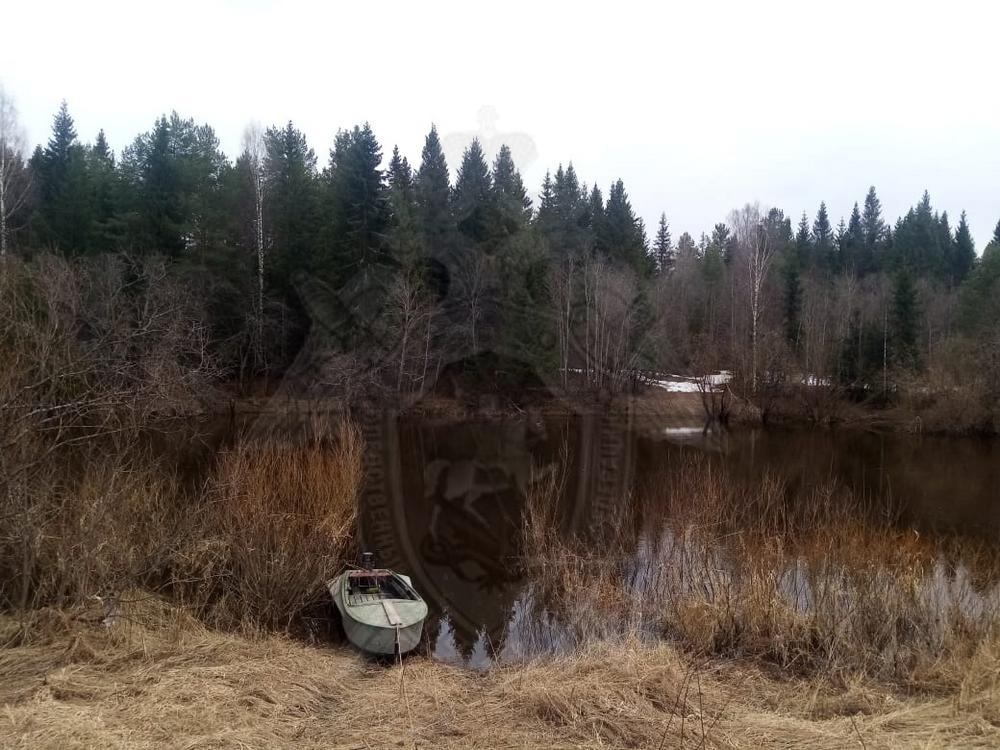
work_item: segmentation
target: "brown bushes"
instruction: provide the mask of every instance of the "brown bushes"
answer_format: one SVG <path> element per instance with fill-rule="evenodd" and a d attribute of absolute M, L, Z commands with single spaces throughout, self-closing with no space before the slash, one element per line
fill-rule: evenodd
<path fill-rule="evenodd" d="M 180 482 L 171 449 L 151 449 L 151 433 L 161 432 L 159 443 L 182 443 L 193 436 L 185 426 L 199 412 L 222 372 L 207 348 L 208 330 L 203 303 L 156 258 L 100 257 L 75 261 L 44 254 L 30 263 L 9 258 L 0 277 L 0 609 L 27 610 L 42 606 L 60 606 L 138 586 L 175 593 L 213 624 L 285 627 L 319 591 L 323 577 L 334 573 L 349 549 L 360 468 L 360 442 L 356 432 L 342 425 L 338 430 L 315 429 L 305 444 L 280 439 L 243 441 L 219 457 L 207 479 Z M 183 417 L 170 424 L 163 417 Z"/>
<path fill-rule="evenodd" d="M 324 597 L 323 580 L 337 572 L 352 549 L 362 445 L 357 430 L 341 424 L 332 434 L 318 433 L 307 441 L 247 440 L 220 454 L 204 482 L 184 487 L 169 468 L 142 452 L 92 449 L 68 455 L 65 450 L 51 457 L 35 482 L 7 495 L 0 507 L 5 521 L 0 536 L 0 607 L 22 611 L 44 606 L 63 606 L 97 596 L 111 597 L 130 587 L 142 587 L 173 595 L 208 623 L 225 627 L 286 628 L 312 603 Z"/>
<path fill-rule="evenodd" d="M 59 460 L 68 460 L 62 453 L 50 460 L 32 483 L 10 486 L 6 498 L 0 497 L 0 514 L 5 518 L 0 538 L 0 607 L 24 610 L 44 605 L 58 606 L 131 586 L 154 584 L 169 566 L 172 550 L 183 524 L 177 485 L 150 457 L 140 455 L 104 454 L 94 449 L 74 456 L 83 468 L 53 465 Z"/>

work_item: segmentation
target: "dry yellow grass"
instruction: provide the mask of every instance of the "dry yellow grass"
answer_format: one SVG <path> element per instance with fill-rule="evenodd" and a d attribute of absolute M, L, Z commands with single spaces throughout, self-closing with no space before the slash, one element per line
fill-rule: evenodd
<path fill-rule="evenodd" d="M 481 675 L 416 657 L 399 666 L 373 663 L 342 647 L 311 647 L 277 635 L 253 639 L 210 631 L 182 611 L 132 592 L 135 601 L 112 629 L 99 624 L 103 614 L 97 607 L 36 612 L 31 629 L 35 639 L 0 652 L 0 746 L 7 748 L 432 748 L 704 748 L 757 747 L 871 748 L 1000 747 L 1000 702 L 996 648 L 985 649 L 956 692 L 930 697 L 906 696 L 873 682 L 787 679 L 735 660 L 695 662 L 667 644 L 594 645 L 573 656 L 498 668 Z M 11 623 L 0 618 L 0 638 Z"/>

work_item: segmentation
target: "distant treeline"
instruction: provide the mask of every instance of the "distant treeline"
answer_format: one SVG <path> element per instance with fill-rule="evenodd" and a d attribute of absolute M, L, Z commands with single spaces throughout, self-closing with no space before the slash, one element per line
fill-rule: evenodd
<path fill-rule="evenodd" d="M 995 347 L 1000 310 L 1000 224 L 981 258 L 977 255 L 963 211 L 954 227 L 948 213 L 935 211 L 927 193 L 895 223 L 884 217 L 874 186 L 847 219 L 834 226 L 824 204 L 795 223 L 778 208 L 743 207 L 697 238 L 685 231 L 673 240 L 666 213 L 650 233 L 635 213 L 621 179 L 603 191 L 580 180 L 571 164 L 546 175 L 536 202 L 531 199 L 507 147 L 488 155 L 472 140 L 452 178 L 437 132 L 431 127 L 416 168 L 395 147 L 388 159 L 368 124 L 339 132 L 323 164 L 294 124 L 246 131 L 242 153 L 233 162 L 222 153 L 213 128 L 176 115 L 164 116 L 117 156 L 101 131 L 90 144 L 81 142 L 65 102 L 55 117 L 50 139 L 28 156 L 4 141 L 3 251 L 28 258 L 47 250 L 75 259 L 116 252 L 132 259 L 155 253 L 207 290 L 211 329 L 232 375 L 242 378 L 286 369 L 326 308 L 322 298 L 376 279 L 383 297 L 366 332 L 400 355 L 387 380 L 397 389 L 417 388 L 441 362 L 429 354 L 444 341 L 463 341 L 470 351 L 516 349 L 552 372 L 609 365 L 623 369 L 731 367 L 757 388 L 810 376 L 845 385 L 885 384 L 902 373 L 927 375 L 950 366 L 960 351 L 967 366 L 983 368 L 984 346 Z M 444 323 L 428 310 L 444 299 L 452 306 Z M 603 292 L 619 300 L 617 312 L 601 302 Z"/>

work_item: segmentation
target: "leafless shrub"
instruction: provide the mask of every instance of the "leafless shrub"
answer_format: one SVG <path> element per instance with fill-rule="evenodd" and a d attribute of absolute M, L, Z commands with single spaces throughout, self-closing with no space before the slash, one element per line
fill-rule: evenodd
<path fill-rule="evenodd" d="M 169 275 L 164 262 L 156 258 L 130 259 L 110 256 L 75 262 L 46 254 L 29 263 L 14 257 L 6 258 L 0 280 L 0 484 L 0 580 L 5 581 L 0 597 L 4 606 L 23 607 L 81 597 L 128 574 L 143 580 L 162 560 L 162 542 L 139 533 L 133 525 L 145 518 L 162 538 L 172 534 L 172 522 L 165 520 L 170 477 L 152 481 L 156 462 L 140 459 L 140 438 L 160 417 L 192 413 L 209 392 L 218 372 L 208 350 L 208 334 L 199 305 Z"/>

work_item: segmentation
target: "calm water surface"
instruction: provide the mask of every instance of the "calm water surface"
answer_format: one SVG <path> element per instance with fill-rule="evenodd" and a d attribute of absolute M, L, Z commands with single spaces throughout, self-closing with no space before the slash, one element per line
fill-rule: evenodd
<path fill-rule="evenodd" d="M 555 649 L 567 636 L 534 599 L 521 569 L 521 518 L 531 483 L 567 467 L 558 512 L 565 533 L 584 532 L 615 521 L 628 494 L 655 470 L 660 476 L 693 452 L 726 464 L 736 480 L 757 481 L 765 471 L 780 475 L 792 496 L 835 481 L 871 497 L 902 522 L 928 533 L 966 534 L 991 540 L 1000 537 L 1000 441 L 823 430 L 706 430 L 699 424 L 636 428 L 622 415 L 595 414 L 550 418 L 527 414 L 523 418 L 456 423 L 406 419 L 386 415 L 366 421 L 366 485 L 361 507 L 363 545 L 378 552 L 381 564 L 409 573 L 431 607 L 425 637 L 427 651 L 439 659 L 481 667 L 495 657 L 515 659 L 530 655 L 540 638 Z"/>

